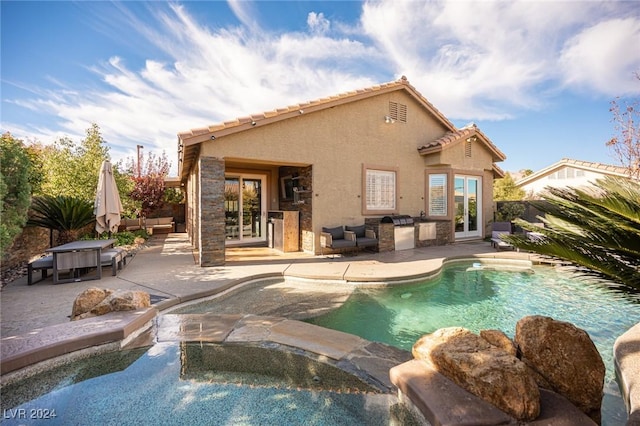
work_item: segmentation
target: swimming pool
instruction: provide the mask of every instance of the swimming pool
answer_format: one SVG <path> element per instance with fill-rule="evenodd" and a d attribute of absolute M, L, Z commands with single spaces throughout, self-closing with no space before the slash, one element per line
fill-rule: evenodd
<path fill-rule="evenodd" d="M 245 286 L 216 299 L 181 307 L 174 313 L 245 313 L 299 318 L 317 316 L 309 322 L 323 321 L 332 317 L 341 318 L 348 324 L 362 324 L 346 331 L 377 342 L 398 335 L 397 347 L 410 347 L 416 338 L 435 329 L 452 325 L 462 325 L 476 331 L 485 328 L 499 328 L 512 336 L 516 320 L 528 314 L 541 314 L 572 322 L 588 331 L 603 355 L 608 370 L 603 407 L 603 425 L 624 424 L 626 412 L 615 383 L 610 365 L 613 340 L 631 325 L 640 322 L 640 305 L 637 297 L 613 291 L 602 285 L 547 267 L 529 267 L 498 271 L 496 266 L 477 268 L 471 263 L 452 262 L 447 264 L 438 278 L 420 283 L 379 288 L 359 288 L 337 284 L 272 280 Z M 398 402 L 389 395 L 376 394 L 364 390 L 355 392 L 324 388 L 311 388 L 252 372 L 217 370 L 223 373 L 213 373 L 190 368 L 197 365 L 190 361 L 184 369 L 184 361 L 190 359 L 183 343 L 160 343 L 152 347 L 119 353 L 110 357 L 125 357 L 123 362 L 100 356 L 48 372 L 37 380 L 29 379 L 19 388 L 2 388 L 3 424 L 35 424 L 37 419 L 20 418 L 16 416 L 45 416 L 46 411 L 57 407 L 56 418 L 41 421 L 48 424 L 68 424 L 74 422 L 62 420 L 78 418 L 77 423 L 150 424 L 159 419 L 165 423 L 212 424 L 270 424 L 282 420 L 294 424 L 333 424 L 331 419 L 347 419 L 350 424 L 388 424 L 397 413 Z M 552 306 L 552 312 L 535 310 L 538 302 Z M 519 308 L 518 297 L 535 307 L 531 310 Z M 549 275 L 550 282 L 536 283 L 533 277 L 543 278 Z M 4 395 L 18 395 L 20 400 L 8 401 Z M 446 300 L 429 304 L 441 296 Z M 601 320 L 605 320 L 603 328 L 598 329 Z M 274 384 L 265 386 L 261 379 Z M 437 314 L 430 318 L 426 311 Z M 351 318 L 343 312 L 353 313 Z"/>
<path fill-rule="evenodd" d="M 387 425 L 396 421 L 414 423 L 413 418 L 393 395 L 380 393 L 355 377 L 339 369 L 298 354 L 265 348 L 234 345 L 171 342 L 158 343 L 151 347 L 107 353 L 61 366 L 2 388 L 3 424 L 148 425 L 152 424 L 233 425 L 289 424 L 294 425 L 374 424 Z"/>
<path fill-rule="evenodd" d="M 462 326 L 476 333 L 483 329 L 498 329 L 513 337 L 517 321 L 526 315 L 543 315 L 572 323 L 588 332 L 600 352 L 607 369 L 605 381 L 605 398 L 603 404 L 603 424 L 617 424 L 627 418 L 615 378 L 612 349 L 615 339 L 640 320 L 640 297 L 609 288 L 604 282 L 585 277 L 559 268 L 541 266 L 503 267 L 498 264 L 480 263 L 476 262 L 453 262 L 446 265 L 438 277 L 418 284 L 356 289 L 340 308 L 306 321 L 318 325 L 354 334 L 369 340 L 381 342 L 409 350 L 419 337 L 443 327 Z"/>

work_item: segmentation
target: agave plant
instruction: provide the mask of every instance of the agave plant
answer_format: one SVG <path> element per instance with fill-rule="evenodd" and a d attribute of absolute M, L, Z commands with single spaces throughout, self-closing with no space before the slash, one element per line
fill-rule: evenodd
<path fill-rule="evenodd" d="M 586 272 L 601 276 L 640 290 L 640 182 L 628 179 L 608 177 L 595 182 L 593 188 L 546 188 L 547 192 L 543 197 L 546 202 L 531 202 L 547 216 L 538 218 L 546 225 L 542 229 L 521 219 L 514 222 L 526 230 L 541 233 L 544 237 L 532 241 L 521 235 L 512 235 L 504 239 L 520 248 L 566 260 L 586 268 Z"/>
<path fill-rule="evenodd" d="M 65 196 L 43 196 L 34 198 L 31 207 L 33 213 L 27 224 L 33 226 L 38 226 L 58 231 L 57 245 L 77 240 L 79 231 L 94 221 L 95 217 L 93 213 L 93 203 L 77 198 Z"/>

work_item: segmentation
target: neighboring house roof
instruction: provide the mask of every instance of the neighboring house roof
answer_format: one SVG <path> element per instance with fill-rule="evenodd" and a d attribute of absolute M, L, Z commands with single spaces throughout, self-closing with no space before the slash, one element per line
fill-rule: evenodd
<path fill-rule="evenodd" d="M 473 123 L 457 130 L 447 132 L 444 136 L 418 148 L 420 154 L 428 154 L 441 151 L 457 144 L 470 138 L 475 138 L 485 145 L 486 148 L 492 153 L 493 161 L 502 161 L 506 159 L 506 155 L 500 151 L 480 129 Z"/>
<path fill-rule="evenodd" d="M 604 175 L 629 177 L 628 170 L 623 167 L 598 163 L 565 158 L 553 164 L 515 182 L 516 186 L 521 187 L 546 176 L 556 171 L 565 167 L 571 167 Z"/>
<path fill-rule="evenodd" d="M 443 139 L 447 139 L 449 134 L 454 135 L 454 140 L 461 140 L 467 137 L 476 136 L 490 149 L 494 156 L 494 161 L 501 161 L 506 158 L 475 125 L 472 129 L 458 129 L 414 87 L 409 83 L 406 77 L 402 76 L 399 80 L 320 99 L 257 114 L 199 128 L 195 128 L 188 131 L 178 133 L 179 143 L 179 174 L 183 180 L 191 167 L 191 163 L 197 158 L 200 144 L 207 141 L 235 133 L 251 129 L 258 125 L 264 125 L 348 103 L 399 90 L 404 90 L 409 94 L 440 122 L 449 133 L 438 141 L 442 141 L 435 150 L 444 149 L 449 144 Z"/>

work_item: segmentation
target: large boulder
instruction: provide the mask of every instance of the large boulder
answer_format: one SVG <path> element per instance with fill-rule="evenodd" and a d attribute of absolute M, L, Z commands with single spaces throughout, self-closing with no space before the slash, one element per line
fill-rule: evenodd
<path fill-rule="evenodd" d="M 71 318 L 74 319 L 78 316 L 90 311 L 104 300 L 108 296 L 113 293 L 113 290 L 97 288 L 93 287 L 85 290 L 76 297 L 73 304 Z"/>
<path fill-rule="evenodd" d="M 150 294 L 142 291 L 124 290 L 113 290 L 94 288 L 89 288 L 78 295 L 73 304 L 71 320 L 76 320 L 103 315 L 109 312 L 142 309 L 150 306 Z"/>
<path fill-rule="evenodd" d="M 525 364 L 509 353 L 468 330 L 460 327 L 439 329 L 431 334 L 421 337 L 414 345 L 412 351 L 415 358 L 425 361 L 436 370 L 464 389 L 490 403 L 519 420 L 528 421 L 535 419 L 540 414 L 540 392 L 535 380 L 531 377 Z"/>
<path fill-rule="evenodd" d="M 523 361 L 536 373 L 536 377 L 540 376 L 544 379 L 539 381 L 539 385 L 562 395 L 597 422 L 600 423 L 600 410 L 602 401 L 605 372 L 605 366 L 597 349 L 587 333 L 570 323 L 555 320 L 551 318 L 542 316 L 530 316 L 522 318 L 517 324 L 514 340 L 518 347 Z"/>
<path fill-rule="evenodd" d="M 481 330 L 479 336 L 491 344 L 500 348 L 504 350 L 508 353 L 513 356 L 517 356 L 517 348 L 512 340 L 503 332 L 499 330 Z"/>

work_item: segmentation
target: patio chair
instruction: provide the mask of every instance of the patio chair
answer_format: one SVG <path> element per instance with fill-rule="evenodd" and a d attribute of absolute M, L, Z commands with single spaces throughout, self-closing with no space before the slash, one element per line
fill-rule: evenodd
<path fill-rule="evenodd" d="M 491 240 L 492 246 L 498 250 L 505 249 L 514 249 L 513 245 L 503 240 L 502 237 L 504 235 L 511 235 L 511 222 L 494 222 L 492 225 L 492 236 Z"/>
<path fill-rule="evenodd" d="M 357 248 L 364 249 L 368 247 L 372 247 L 377 246 L 378 240 L 374 231 L 370 229 L 366 229 L 365 224 L 358 226 L 345 226 L 345 238 L 350 239 L 355 239 Z"/>
<path fill-rule="evenodd" d="M 320 236 L 321 255 L 323 255 L 324 248 L 328 248 L 339 251 L 350 249 L 354 249 L 358 246 L 355 240 L 345 238 L 345 232 L 342 226 L 330 228 L 323 227 Z"/>

